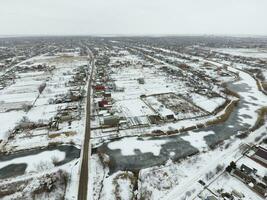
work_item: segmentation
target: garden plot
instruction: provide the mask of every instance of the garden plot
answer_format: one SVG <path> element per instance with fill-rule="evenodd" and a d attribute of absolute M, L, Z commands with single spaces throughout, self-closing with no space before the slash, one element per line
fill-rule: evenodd
<path fill-rule="evenodd" d="M 148 116 L 153 115 L 155 114 L 153 110 L 152 110 L 140 99 L 130 99 L 132 100 L 127 100 L 119 101 L 114 104 L 114 106 L 118 112 L 122 114 L 127 120 L 127 121 L 130 125 L 134 125 L 149 124 Z"/>
<path fill-rule="evenodd" d="M 27 73 L 23 73 L 24 75 L 16 80 L 15 83 L 7 87 L 0 91 L 0 102 L 2 102 L 0 106 L 0 111 L 5 112 L 9 110 L 16 110 L 23 109 L 25 105 L 32 105 L 34 101 L 35 101 L 39 94 L 39 93 L 38 89 L 41 84 L 46 81 L 47 75 L 48 74 L 43 73 L 39 73 L 35 74 L 34 72 L 31 72 Z"/>
<path fill-rule="evenodd" d="M 46 129 L 37 129 L 33 130 L 30 130 L 24 131 L 21 133 L 15 135 L 15 137 L 11 140 L 9 140 L 5 147 L 6 150 L 14 151 L 25 150 L 25 146 L 28 149 L 34 148 L 38 148 L 41 146 L 45 146 L 49 145 L 48 134 L 48 130 Z"/>
<path fill-rule="evenodd" d="M 210 98 L 206 96 L 195 93 L 191 93 L 190 95 L 193 103 L 195 104 L 206 111 L 211 113 L 212 112 L 217 108 L 225 103 L 226 99 L 222 97 L 216 97 Z"/>
<path fill-rule="evenodd" d="M 34 73 L 27 73 L 28 75 L 24 73 L 23 77 L 16 79 L 16 82 L 14 84 L 7 87 L 0 91 L 0 103 L 1 101 L 0 108 L 1 112 L 0 115 L 2 127 L 0 133 L 0 138 L 4 139 L 8 136 L 7 132 L 12 130 L 21 119 L 26 114 L 25 110 L 27 107 L 32 105 L 39 95 L 38 87 L 42 84 L 45 80 L 47 76 L 45 75 L 42 76 L 39 75 L 33 78 Z M 41 77 L 42 77 L 43 81 L 40 81 Z"/>
<path fill-rule="evenodd" d="M 144 67 L 140 65 L 132 65 L 132 64 L 126 67 L 112 68 L 110 76 L 114 81 L 117 88 L 123 88 L 125 92 L 112 92 L 112 96 L 115 100 L 119 100 L 137 98 L 144 94 L 146 95 L 164 93 L 179 91 L 185 91 L 185 85 L 180 82 L 176 80 L 178 79 L 173 79 L 171 76 L 164 72 L 160 71 L 160 66 L 148 67 Z M 138 81 L 143 78 L 144 82 L 142 84 Z"/>
<path fill-rule="evenodd" d="M 135 64 L 139 62 L 143 62 L 143 60 L 138 57 L 138 56 L 130 54 L 129 51 L 125 50 L 119 50 L 118 54 L 120 54 L 120 56 L 118 57 L 111 57 L 110 63 L 113 64 L 117 62 L 118 61 L 123 62 L 128 61 L 133 64 Z"/>
<path fill-rule="evenodd" d="M 205 62 L 201 62 L 204 73 L 208 76 L 214 79 L 215 80 L 222 82 L 222 83 L 227 82 L 233 81 L 235 79 L 235 75 L 227 70 L 227 68 L 219 67 L 215 65 L 209 64 L 211 66 L 203 66 L 204 65 L 208 65 Z"/>
<path fill-rule="evenodd" d="M 41 121 L 48 122 L 51 118 L 55 116 L 59 107 L 63 107 L 67 105 L 65 104 L 61 104 L 59 105 L 53 104 L 49 105 L 41 105 L 33 107 L 28 113 L 27 116 L 29 120 L 33 122 L 37 122 L 41 120 Z"/>
<path fill-rule="evenodd" d="M 42 94 L 41 94 L 39 99 L 37 100 L 36 105 L 48 104 L 50 100 L 54 98 L 58 95 L 63 95 L 67 93 L 71 88 L 72 87 L 68 86 L 68 82 L 72 77 L 75 72 L 74 70 L 78 68 L 79 66 L 84 65 L 88 62 L 85 57 L 61 57 L 63 58 L 57 57 L 59 58 L 55 58 L 46 60 L 46 62 L 50 65 L 55 65 L 57 68 L 53 70 L 52 75 L 48 81 L 46 83 L 46 87 Z"/>
<path fill-rule="evenodd" d="M 145 100 L 147 103 L 149 105 L 154 109 L 156 113 L 158 113 L 160 117 L 164 120 L 170 119 L 174 119 L 175 113 L 171 110 L 169 109 L 159 101 L 158 100 L 155 96 L 148 96 L 150 97 L 146 97 Z"/>
<path fill-rule="evenodd" d="M 168 93 L 170 94 L 161 94 L 153 96 L 157 99 L 158 103 L 159 101 L 162 105 L 156 110 L 160 109 L 160 107 L 165 107 L 170 110 L 174 113 L 177 119 L 184 119 L 197 117 L 206 115 L 208 113 L 202 109 L 194 105 L 187 100 L 172 93 Z M 150 97 L 148 97 L 147 96 L 148 102 Z"/>
<path fill-rule="evenodd" d="M 176 91 L 180 89 L 182 90 L 182 86 L 179 82 L 175 82 L 168 78 L 166 75 L 157 73 L 157 72 L 150 68 L 144 68 L 136 66 L 131 66 L 131 67 L 119 69 L 114 69 L 114 74 L 111 74 L 111 78 L 115 80 L 115 84 L 117 88 L 124 88 L 124 92 L 112 92 L 112 96 L 115 100 L 119 100 L 133 98 L 139 98 L 141 94 L 146 94 L 146 95 L 162 93 L 172 92 Z M 144 79 L 144 84 L 139 84 L 138 81 L 139 77 Z"/>

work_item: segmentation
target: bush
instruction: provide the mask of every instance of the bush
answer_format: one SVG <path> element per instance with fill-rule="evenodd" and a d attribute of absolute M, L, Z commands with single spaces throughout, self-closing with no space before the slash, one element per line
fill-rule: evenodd
<path fill-rule="evenodd" d="M 51 163 L 43 161 L 41 161 L 41 162 L 36 165 L 35 164 L 36 171 L 41 172 L 52 168 L 53 167 Z"/>
<path fill-rule="evenodd" d="M 58 157 L 57 156 L 53 156 L 51 159 L 53 164 L 55 165 L 53 166 L 58 166 L 56 165 L 60 162 Z"/>
<path fill-rule="evenodd" d="M 46 83 L 42 83 L 38 88 L 39 93 L 41 94 L 45 88 L 46 87 Z"/>
<path fill-rule="evenodd" d="M 32 107 L 32 105 L 27 104 L 23 104 L 22 107 L 23 111 L 28 112 Z"/>
<path fill-rule="evenodd" d="M 27 116 L 23 116 L 20 122 L 23 123 L 30 122 L 29 118 Z"/>
<path fill-rule="evenodd" d="M 216 174 L 217 174 L 223 170 L 224 169 L 224 165 L 222 165 L 218 164 L 216 168 Z"/>
<path fill-rule="evenodd" d="M 205 174 L 206 180 L 209 180 L 214 177 L 213 171 L 212 173 L 211 171 Z"/>

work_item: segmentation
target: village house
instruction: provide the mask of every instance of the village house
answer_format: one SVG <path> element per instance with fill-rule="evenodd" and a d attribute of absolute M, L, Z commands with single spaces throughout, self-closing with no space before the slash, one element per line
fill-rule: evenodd
<path fill-rule="evenodd" d="M 105 116 L 103 119 L 103 124 L 104 126 L 115 127 L 119 125 L 120 118 L 118 116 L 114 115 L 109 115 L 111 116 Z"/>

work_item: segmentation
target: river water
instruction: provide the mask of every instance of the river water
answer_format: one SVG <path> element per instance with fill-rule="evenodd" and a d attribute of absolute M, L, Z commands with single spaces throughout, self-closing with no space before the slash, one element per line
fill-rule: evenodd
<path fill-rule="evenodd" d="M 24 174 L 26 170 L 27 166 L 27 163 L 30 161 L 27 159 L 31 159 L 31 157 L 36 156 L 39 154 L 46 152 L 49 154 L 49 152 L 52 152 L 56 150 L 60 152 L 65 153 L 65 155 L 64 159 L 57 163 L 56 166 L 59 166 L 69 162 L 73 160 L 80 157 L 80 149 L 76 148 L 75 146 L 69 145 L 61 145 L 57 146 L 53 145 L 54 146 L 49 146 L 44 148 L 36 149 L 29 150 L 11 154 L 9 155 L 0 155 L 0 164 L 5 162 L 7 161 L 11 161 L 11 165 L 10 164 L 1 168 L 0 169 L 0 179 L 3 179 L 13 177 Z M 24 158 L 25 156 L 25 162 L 16 163 L 15 160 L 19 158 Z M 13 160 L 14 160 L 14 163 L 12 163 Z"/>

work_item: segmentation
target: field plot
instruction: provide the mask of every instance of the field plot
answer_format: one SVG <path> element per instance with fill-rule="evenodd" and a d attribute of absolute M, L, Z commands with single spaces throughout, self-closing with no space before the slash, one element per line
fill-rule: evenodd
<path fill-rule="evenodd" d="M 139 98 L 143 94 L 147 94 L 145 95 L 164 93 L 173 92 L 183 90 L 183 86 L 180 82 L 176 82 L 168 77 L 164 72 L 160 73 L 157 72 L 158 69 L 153 67 L 149 67 L 135 66 L 133 65 L 126 68 L 124 67 L 117 69 L 113 69 L 112 72 L 111 77 L 115 82 L 116 88 L 123 88 L 125 92 L 114 92 L 112 97 L 116 100 L 119 100 L 133 98 Z M 145 83 L 138 83 L 143 80 Z"/>
<path fill-rule="evenodd" d="M 166 111 L 167 113 L 161 115 L 165 116 L 174 114 L 176 119 L 184 119 L 197 117 L 207 115 L 205 114 L 209 114 L 204 110 L 191 103 L 187 100 L 182 97 L 179 96 L 172 93 L 167 93 L 169 94 L 161 94 L 155 95 L 152 97 L 148 97 L 146 98 L 148 102 L 154 101 L 156 106 L 159 107 L 155 110 L 159 110 L 159 109 L 164 107 L 170 110 L 170 112 Z M 158 105 L 155 101 L 158 101 L 162 105 Z M 154 100 L 153 99 L 154 96 Z"/>
<path fill-rule="evenodd" d="M 119 112 L 121 112 L 126 119 L 129 124 L 132 125 L 140 125 L 149 124 L 149 122 L 148 117 L 156 114 L 140 99 L 131 99 L 133 100 L 128 100 L 118 101 L 114 104 L 114 108 Z"/>

